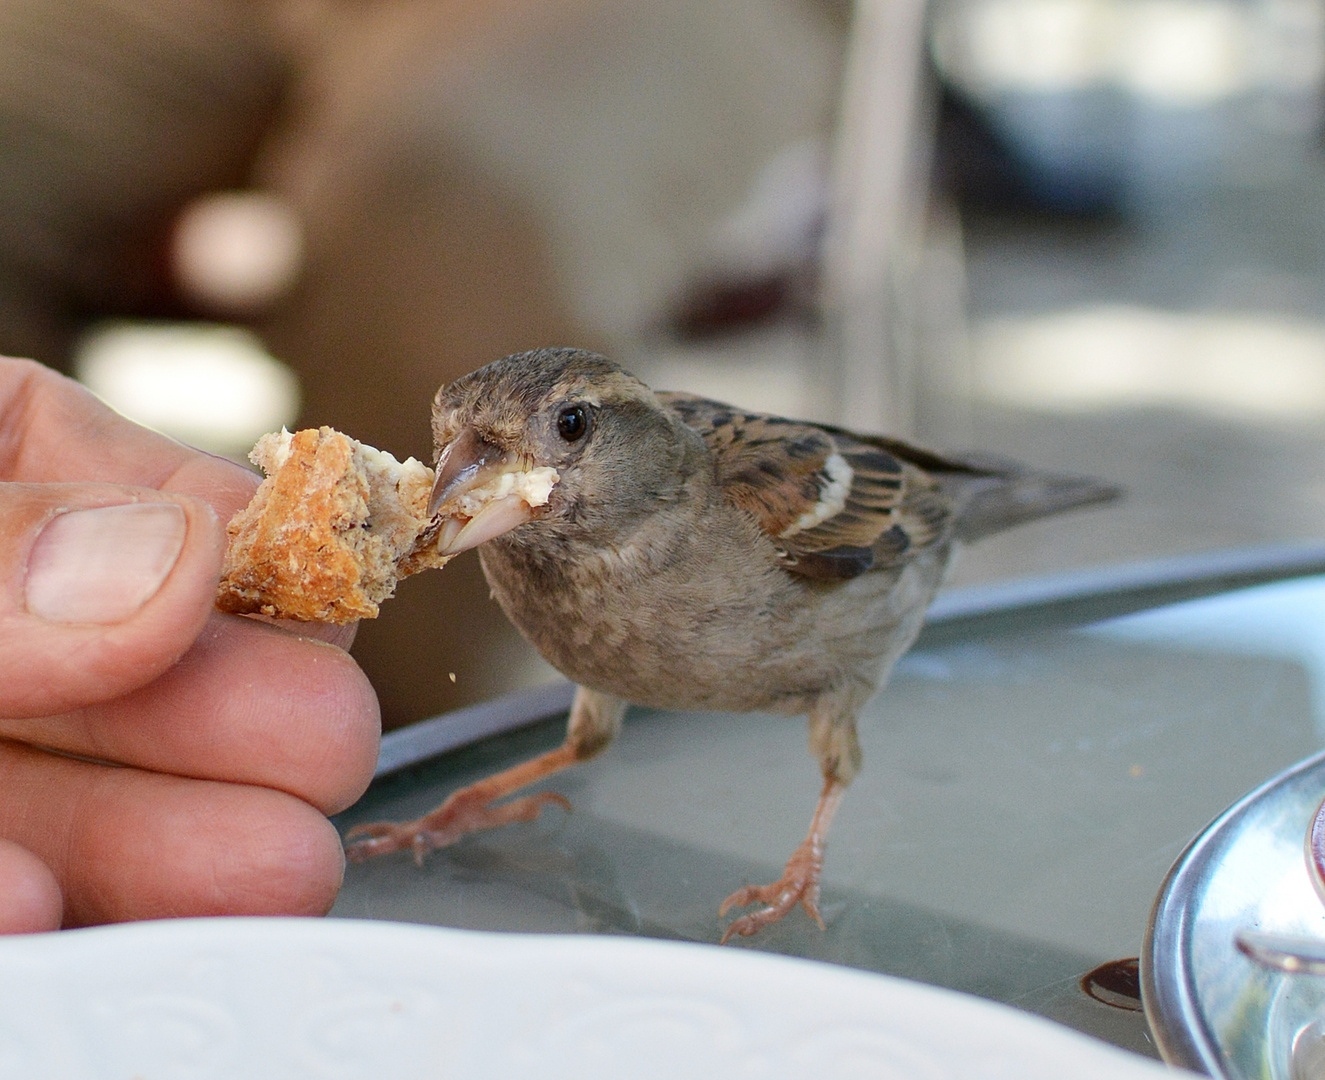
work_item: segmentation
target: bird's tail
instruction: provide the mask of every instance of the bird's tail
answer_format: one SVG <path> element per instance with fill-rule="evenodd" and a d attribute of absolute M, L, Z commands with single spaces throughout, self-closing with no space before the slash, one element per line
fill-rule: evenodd
<path fill-rule="evenodd" d="M 1029 521 L 1078 508 L 1111 502 L 1123 496 L 1123 489 L 1113 484 L 1085 476 L 1044 472 L 1008 460 L 970 454 L 957 460 L 972 472 L 951 474 L 941 477 L 941 483 L 955 485 L 960 508 L 955 525 L 955 535 L 959 540 L 971 541 Z"/>

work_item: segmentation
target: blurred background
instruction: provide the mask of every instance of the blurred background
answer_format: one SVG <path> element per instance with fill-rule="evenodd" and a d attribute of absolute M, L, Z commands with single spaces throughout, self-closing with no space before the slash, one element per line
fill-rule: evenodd
<path fill-rule="evenodd" d="M 1022 529 L 965 551 L 949 579 L 956 584 L 1325 534 L 1325 163 L 1322 154 L 1325 0 L 358 0 L 0 0 L 0 353 L 33 357 L 79 377 L 120 411 L 177 437 L 240 460 L 258 434 L 279 426 L 330 424 L 397 455 L 431 460 L 427 407 L 439 384 L 513 350 L 570 343 L 607 351 L 659 388 L 695 390 L 745 405 L 901 434 L 940 449 L 984 449 L 1124 483 L 1125 504 Z M 377 686 L 389 728 L 550 676 L 492 605 L 472 553 L 444 571 L 408 579 L 377 621 L 362 625 L 354 652 Z"/>

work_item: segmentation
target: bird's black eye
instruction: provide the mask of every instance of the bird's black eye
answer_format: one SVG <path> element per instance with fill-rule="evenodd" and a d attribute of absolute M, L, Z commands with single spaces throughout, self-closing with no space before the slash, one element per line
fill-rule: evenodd
<path fill-rule="evenodd" d="M 583 405 L 578 404 L 561 409 L 557 418 L 557 426 L 558 432 L 563 439 L 569 442 L 577 441 L 584 436 L 588 428 L 588 417 L 586 409 Z"/>

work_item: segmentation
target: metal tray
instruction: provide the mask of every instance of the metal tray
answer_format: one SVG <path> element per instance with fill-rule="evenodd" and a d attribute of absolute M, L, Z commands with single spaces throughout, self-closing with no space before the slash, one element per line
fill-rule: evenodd
<path fill-rule="evenodd" d="M 1325 909 L 1310 883 L 1304 851 L 1306 834 L 1325 793 L 1325 756 L 1322 752 L 1281 773 L 1234 804 L 1196 837 L 1170 871 L 1154 906 L 1140 962 L 1145 1012 L 1165 1061 L 1229 1080 L 1302 1080 L 1321 1076 L 1320 1059 L 1325 1049 L 1325 980 L 1318 976 L 1286 973 L 1253 962 L 1238 951 L 1234 938 L 1245 930 L 1325 940 Z"/>

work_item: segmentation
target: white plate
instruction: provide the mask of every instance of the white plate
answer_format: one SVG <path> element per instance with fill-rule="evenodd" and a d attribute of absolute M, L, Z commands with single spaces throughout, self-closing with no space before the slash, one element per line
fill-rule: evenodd
<path fill-rule="evenodd" d="M 1147 1080 L 1174 1075 L 1163 1067 L 1041 1019 L 954 992 L 826 965 L 731 949 L 629 938 L 497 935 L 393 923 L 344 920 L 208 919 L 145 923 L 0 940 L 0 1078 L 91 1080 L 239 1078 L 417 1078 L 606 1080 L 680 1077 L 926 1080 L 996 1078 L 1003 1080 Z"/>

